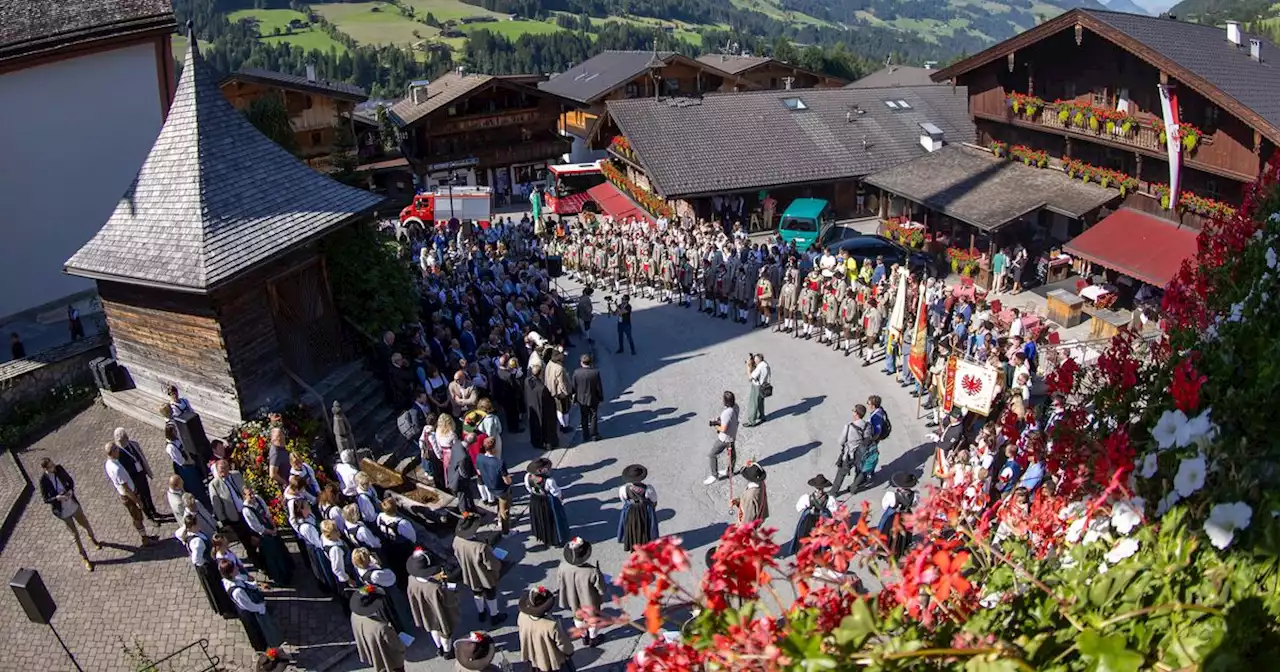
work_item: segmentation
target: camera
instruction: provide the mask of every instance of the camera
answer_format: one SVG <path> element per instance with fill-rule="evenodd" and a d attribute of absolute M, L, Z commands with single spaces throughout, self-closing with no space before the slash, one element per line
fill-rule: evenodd
<path fill-rule="evenodd" d="M 708 425 L 710 427 L 717 428 L 720 426 L 720 422 L 719 418 L 709 420 Z"/>

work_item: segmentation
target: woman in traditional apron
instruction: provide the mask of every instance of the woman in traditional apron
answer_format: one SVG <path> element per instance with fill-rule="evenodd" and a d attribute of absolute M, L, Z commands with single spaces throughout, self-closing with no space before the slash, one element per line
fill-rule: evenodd
<path fill-rule="evenodd" d="M 244 576 L 237 574 L 237 567 L 228 560 L 221 560 L 219 564 L 219 571 L 222 578 L 222 585 L 234 604 L 252 647 L 256 651 L 264 651 L 279 646 L 284 642 L 273 618 L 268 612 L 265 598 L 262 591 Z"/>
<path fill-rule="evenodd" d="M 243 493 L 242 518 L 251 530 L 259 536 L 259 551 L 263 566 L 261 568 L 275 585 L 286 585 L 292 582 L 293 574 L 293 564 L 290 554 L 279 536 L 276 524 L 264 500 L 249 486 L 244 486 Z"/>
<path fill-rule="evenodd" d="M 174 535 L 184 544 L 210 606 L 214 612 L 226 618 L 236 617 L 236 608 L 223 586 L 220 573 L 213 559 L 211 541 L 206 535 L 199 531 L 199 525 L 195 515 L 187 515 L 183 522 L 183 529 Z"/>
<path fill-rule="evenodd" d="M 833 485 L 824 475 L 820 474 L 808 480 L 808 485 L 814 489 L 811 493 L 803 495 L 796 503 L 796 510 L 802 514 L 796 525 L 794 537 L 787 549 L 787 554 L 794 554 L 799 550 L 802 540 L 808 536 L 816 525 L 820 518 L 831 517 L 833 510 L 833 499 L 827 491 Z"/>
<path fill-rule="evenodd" d="M 366 548 L 356 548 L 351 555 L 353 565 L 361 583 L 372 588 L 377 592 L 387 597 L 391 623 L 399 633 L 413 637 L 414 625 L 405 593 L 396 584 L 395 573 L 383 568 L 374 554 Z"/>
<path fill-rule="evenodd" d="M 647 468 L 638 464 L 631 464 L 623 470 L 623 479 L 627 482 L 619 490 L 619 496 L 623 503 L 623 508 L 620 515 L 616 539 L 624 545 L 624 550 L 629 552 L 635 547 L 650 542 L 658 537 L 658 520 L 656 512 L 657 496 L 655 490 L 643 482 L 647 475 Z"/>
<path fill-rule="evenodd" d="M 525 485 L 530 494 L 529 511 L 533 536 L 544 545 L 555 547 L 561 546 L 569 539 L 569 527 L 561 498 L 562 494 L 560 487 L 550 475 L 551 460 L 547 458 L 538 458 L 529 465 L 525 478 Z"/>

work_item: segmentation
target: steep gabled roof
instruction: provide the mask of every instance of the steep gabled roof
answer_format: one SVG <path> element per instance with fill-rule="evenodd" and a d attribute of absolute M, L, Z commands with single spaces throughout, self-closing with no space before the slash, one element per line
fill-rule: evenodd
<path fill-rule="evenodd" d="M 770 57 L 766 56 L 735 55 L 719 54 L 705 54 L 695 59 L 699 62 L 733 74 L 738 74 L 774 60 Z"/>
<path fill-rule="evenodd" d="M 196 39 L 190 39 L 182 75 L 168 116 L 153 147 L 135 179 L 102 229 L 65 264 L 66 272 L 79 276 L 203 293 L 260 264 L 343 225 L 382 202 L 382 196 L 343 185 L 318 173 L 261 134 L 223 97 L 210 66 L 199 55 Z"/>
<path fill-rule="evenodd" d="M 400 126 L 410 125 L 443 107 L 476 91 L 495 80 L 492 75 L 472 74 L 460 74 L 456 72 L 449 72 L 426 84 L 426 98 L 415 104 L 411 95 L 395 103 L 390 109 L 391 114 Z"/>
<path fill-rule="evenodd" d="M 360 86 L 344 82 L 328 80 L 311 81 L 306 77 L 256 68 L 243 68 L 223 79 L 223 83 L 234 81 L 253 82 L 281 88 L 311 93 L 354 102 L 362 102 L 368 99 L 366 91 Z"/>
<path fill-rule="evenodd" d="M 73 2 L 46 0 L 0 0 L 0 61 L 27 55 L 53 51 L 132 33 L 141 33 L 172 28 L 174 24 L 170 0 L 84 0 Z"/>
<path fill-rule="evenodd" d="M 1102 10 L 1076 8 L 933 74 L 934 81 L 951 79 L 1077 25 L 1114 43 L 1205 96 L 1258 130 L 1274 142 L 1280 143 L 1280 95 L 1280 52 L 1274 44 L 1262 37 L 1242 32 L 1242 47 L 1231 44 L 1222 28 L 1162 18 Z M 1254 61 L 1249 53 L 1249 39 L 1262 40 L 1262 61 Z"/>
<path fill-rule="evenodd" d="M 858 177 L 923 155 L 920 123 L 932 123 L 944 132 L 946 142 L 973 142 L 976 134 L 967 110 L 967 90 L 963 87 L 903 87 L 879 89 L 803 89 L 714 94 L 698 99 L 642 99 L 609 101 L 606 114 L 625 136 L 657 192 L 668 198 L 715 194 Z"/>
<path fill-rule="evenodd" d="M 888 65 L 846 86 L 846 88 L 873 88 L 889 86 L 911 86 L 936 85 L 931 76 L 934 71 L 926 68 L 901 65 Z"/>

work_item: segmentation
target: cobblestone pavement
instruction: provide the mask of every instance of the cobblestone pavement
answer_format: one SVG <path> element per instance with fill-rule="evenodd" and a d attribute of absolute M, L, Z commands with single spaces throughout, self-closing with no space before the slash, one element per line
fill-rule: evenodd
<path fill-rule="evenodd" d="M 64 466 L 76 480 L 78 496 L 103 549 L 87 548 L 96 570 L 89 573 L 80 562 L 71 536 L 39 498 L 39 487 L 0 554 L 0 574 L 8 580 L 21 568 L 37 568 L 58 606 L 53 623 L 83 669 L 90 672 L 135 671 L 142 665 L 125 654 L 123 645 L 140 645 L 151 658 L 160 658 L 204 638 L 227 670 L 251 670 L 254 655 L 238 619 L 225 620 L 211 612 L 181 544 L 171 536 L 177 525 L 167 520 L 160 527 L 147 521 L 148 532 L 162 537 L 158 545 L 142 549 L 127 513 L 105 476 L 101 448 L 119 425 L 142 445 L 157 477 L 151 484 L 158 513 L 169 513 L 164 493 L 171 470 L 159 432 L 104 407 L 99 402 L 24 451 L 19 457 L 32 479 L 39 479 L 41 458 L 49 455 Z M 299 647 L 299 663 L 310 668 L 350 645 L 350 627 L 336 605 L 320 597 L 304 568 L 298 565 L 295 585 L 270 592 L 267 597 L 289 648 Z M 73 669 L 48 627 L 31 623 L 11 595 L 0 599 L 0 652 L 0 671 L 60 671 Z M 198 651 L 192 650 L 174 659 L 173 672 L 185 672 L 203 669 Z"/>

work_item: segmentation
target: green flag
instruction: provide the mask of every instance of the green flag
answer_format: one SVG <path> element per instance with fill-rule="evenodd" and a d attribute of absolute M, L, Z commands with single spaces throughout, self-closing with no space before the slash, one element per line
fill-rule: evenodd
<path fill-rule="evenodd" d="M 531 191 L 529 199 L 532 206 L 532 213 L 534 220 L 540 220 L 542 208 L 542 198 L 540 190 L 535 189 Z"/>

